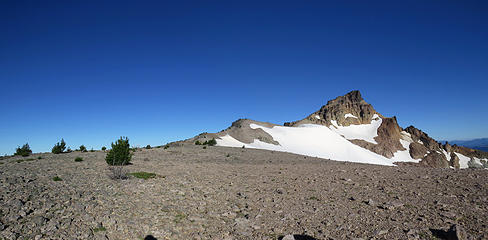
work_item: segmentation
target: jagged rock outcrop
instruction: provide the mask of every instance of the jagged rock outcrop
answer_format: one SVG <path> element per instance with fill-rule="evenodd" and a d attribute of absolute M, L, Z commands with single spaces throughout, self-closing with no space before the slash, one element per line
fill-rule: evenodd
<path fill-rule="evenodd" d="M 363 99 L 359 91 L 355 90 L 350 92 L 343 96 L 340 96 L 333 100 L 328 101 L 326 105 L 322 106 L 319 110 L 311 114 L 304 119 L 293 122 L 286 122 L 284 126 L 298 126 L 302 124 L 311 123 L 319 124 L 328 126 L 332 125 L 331 121 L 337 121 L 338 124 L 342 126 L 348 126 L 354 124 L 366 124 L 370 123 L 376 113 L 380 117 L 382 117 L 372 106 Z"/>
<path fill-rule="evenodd" d="M 374 138 L 377 144 L 372 143 L 367 141 L 354 139 L 350 141 L 362 147 L 386 157 L 389 158 L 393 157 L 395 152 L 400 151 L 406 150 L 400 143 L 399 139 L 402 138 L 401 133 L 402 129 L 398 125 L 396 117 L 390 118 L 383 118 L 382 123 L 377 130 L 378 136 Z"/>
<path fill-rule="evenodd" d="M 459 157 L 453 152 L 451 152 L 450 159 L 450 166 L 456 168 L 454 169 L 458 169 L 460 168 Z"/>
<path fill-rule="evenodd" d="M 488 152 L 480 151 L 482 150 L 473 149 L 461 146 L 453 145 L 452 147 L 452 151 L 454 151 L 471 158 L 477 158 L 484 159 L 488 158 Z"/>
<path fill-rule="evenodd" d="M 422 142 L 422 143 L 428 150 L 433 151 L 439 151 L 441 144 L 436 141 L 430 137 L 424 132 L 418 129 L 413 126 L 410 126 L 404 129 L 404 130 L 411 135 L 412 140 L 415 142 Z"/>
<path fill-rule="evenodd" d="M 436 168 L 447 168 L 449 167 L 449 163 L 444 155 L 437 152 L 430 152 L 420 162 L 421 165 Z"/>
<path fill-rule="evenodd" d="M 426 156 L 426 155 L 428 152 L 427 148 L 423 145 L 417 142 L 412 142 L 409 147 L 409 151 L 410 155 L 413 159 L 421 159 Z"/>

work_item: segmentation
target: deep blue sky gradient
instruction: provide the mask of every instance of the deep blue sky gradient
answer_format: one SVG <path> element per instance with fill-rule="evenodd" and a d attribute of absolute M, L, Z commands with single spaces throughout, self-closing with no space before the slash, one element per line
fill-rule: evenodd
<path fill-rule="evenodd" d="M 366 100 L 385 116 L 397 116 L 401 126 L 414 125 L 438 139 L 468 139 L 488 136 L 487 112 L 488 68 L 488 1 L 425 1 L 216 1 L 105 1 L 1 1 L 0 6 L 0 154 L 12 153 L 17 146 L 28 142 L 34 151 L 48 151 L 62 136 L 73 150 L 82 144 L 95 149 L 108 145 L 119 136 L 128 136 L 133 145 L 159 145 L 193 136 L 203 131 L 214 132 L 226 128 L 237 118 L 248 118 L 276 123 L 301 119 L 331 99 L 355 89 L 360 90 Z"/>

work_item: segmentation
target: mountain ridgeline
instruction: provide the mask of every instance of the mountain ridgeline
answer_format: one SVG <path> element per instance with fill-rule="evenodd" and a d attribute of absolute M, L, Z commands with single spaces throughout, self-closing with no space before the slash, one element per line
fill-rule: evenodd
<path fill-rule="evenodd" d="M 192 144 L 197 141 L 203 142 L 209 139 L 216 139 L 218 146 L 254 148 L 288 152 L 334 160 L 386 165 L 394 165 L 405 164 L 439 168 L 488 168 L 488 153 L 480 150 L 462 146 L 438 142 L 423 131 L 412 126 L 404 128 L 399 126 L 396 117 L 385 117 L 374 109 L 372 105 L 366 102 L 359 91 L 353 91 L 329 101 L 317 111 L 300 120 L 285 123 L 284 126 L 247 119 L 240 119 L 236 121 L 228 128 L 217 133 L 203 133 L 189 139 L 172 144 Z"/>

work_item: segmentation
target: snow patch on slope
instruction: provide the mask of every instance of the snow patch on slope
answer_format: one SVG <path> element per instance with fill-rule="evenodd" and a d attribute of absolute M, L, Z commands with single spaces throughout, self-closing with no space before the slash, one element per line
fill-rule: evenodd
<path fill-rule="evenodd" d="M 331 123 L 337 128 L 330 128 L 330 129 L 343 136 L 347 139 L 351 140 L 355 139 L 362 140 L 375 144 L 378 143 L 373 139 L 378 136 L 377 131 L 380 126 L 382 122 L 382 118 L 377 120 L 374 120 L 369 124 L 354 125 L 344 126 L 338 126 L 336 121 Z"/>
<path fill-rule="evenodd" d="M 405 161 L 411 161 L 411 158 L 404 159 L 400 156 L 394 159 L 389 159 L 352 143 L 333 130 L 323 125 L 305 124 L 295 127 L 276 126 L 269 128 L 255 124 L 249 124 L 252 129 L 261 129 L 273 137 L 274 141 L 280 142 L 278 146 L 273 144 L 263 142 L 256 139 L 250 144 L 243 143 L 228 135 L 216 139 L 217 145 L 221 146 L 254 148 L 279 151 L 287 152 L 321 158 L 343 161 L 364 163 L 394 166 L 393 162 L 400 160 Z"/>
<path fill-rule="evenodd" d="M 413 141 L 408 133 L 404 132 L 402 132 L 402 136 L 404 139 L 400 139 L 400 141 L 401 145 L 407 150 L 399 151 L 395 152 L 393 157 L 391 159 L 395 161 L 393 162 L 416 162 L 416 163 L 420 162 L 421 159 L 413 159 L 411 156 L 409 151 L 411 142 L 413 142 Z M 406 137 L 407 140 L 405 140 Z"/>
<path fill-rule="evenodd" d="M 460 168 L 468 168 L 468 163 L 470 160 L 470 158 L 459 153 L 455 152 L 456 156 L 457 155 L 459 159 Z"/>
<path fill-rule="evenodd" d="M 314 116 L 315 118 L 320 120 L 321 119 L 319 115 L 316 115 Z"/>
<path fill-rule="evenodd" d="M 442 154 L 444 154 L 448 162 L 449 161 L 450 161 L 451 158 L 450 155 L 446 150 L 442 149 L 441 148 Z"/>
<path fill-rule="evenodd" d="M 358 119 L 359 118 L 350 113 L 348 113 L 344 115 L 344 118 L 348 118 L 349 117 Z"/>

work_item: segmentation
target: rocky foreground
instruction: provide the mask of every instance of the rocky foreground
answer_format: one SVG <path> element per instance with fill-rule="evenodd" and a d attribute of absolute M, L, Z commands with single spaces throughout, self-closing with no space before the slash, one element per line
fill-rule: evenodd
<path fill-rule="evenodd" d="M 145 180 L 134 177 L 124 180 L 114 180 L 109 177 L 111 172 L 104 160 L 105 152 L 53 154 L 37 154 L 27 157 L 16 157 L 0 160 L 0 239 L 150 239 L 149 235 L 157 239 L 276 239 L 291 234 L 299 234 L 317 239 L 449 239 L 453 237 L 472 239 L 488 239 L 488 170 L 466 169 L 462 170 L 425 168 L 409 166 L 392 167 L 338 162 L 279 152 L 261 150 L 219 147 L 183 146 L 177 147 L 138 150 L 134 155 L 132 165 L 125 167 L 128 172 L 151 172 L 158 176 Z M 74 162 L 76 156 L 81 156 L 84 161 Z"/>

